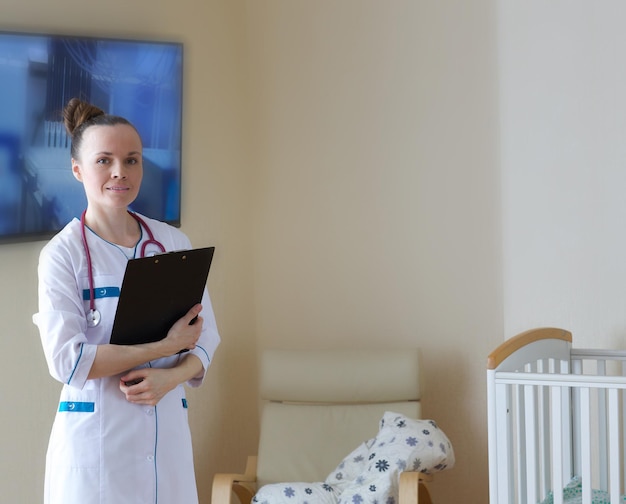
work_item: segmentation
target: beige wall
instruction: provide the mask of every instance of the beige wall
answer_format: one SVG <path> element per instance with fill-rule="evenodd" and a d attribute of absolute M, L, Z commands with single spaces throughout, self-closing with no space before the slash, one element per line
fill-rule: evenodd
<path fill-rule="evenodd" d="M 505 330 L 510 335 L 532 326 L 565 327 L 573 332 L 575 346 L 617 349 L 623 349 L 626 339 L 625 305 L 626 301 L 624 258 L 626 254 L 626 236 L 623 231 L 626 212 L 624 193 L 626 182 L 624 133 L 626 129 L 626 76 L 621 62 L 626 58 L 626 41 L 621 21 L 626 17 L 626 2 L 582 2 L 576 6 L 556 1 L 529 0 L 524 2 L 503 1 L 499 9 L 499 67 L 501 95 L 501 170 L 503 181 Z"/>
<path fill-rule="evenodd" d="M 214 244 L 219 248 L 209 284 L 223 339 L 205 387 L 190 394 L 201 503 L 209 503 L 210 479 L 214 470 L 242 471 L 244 456 L 255 448 L 257 423 L 254 370 L 257 348 L 280 345 L 300 348 L 420 345 L 424 356 L 424 413 L 437 420 L 455 445 L 458 467 L 438 477 L 432 489 L 437 502 L 487 502 L 487 480 L 484 366 L 486 354 L 502 337 L 495 45 L 495 7 L 491 1 L 337 0 L 195 0 L 88 3 L 71 0 L 5 0 L 0 7 L 1 27 L 181 38 L 187 45 L 183 228 L 196 244 Z M 0 484 L 8 502 L 40 502 L 45 448 L 59 388 L 48 376 L 31 315 L 36 308 L 36 261 L 41 242 L 0 247 L 0 349 L 6 358 L 0 370 L 1 425 Z"/>

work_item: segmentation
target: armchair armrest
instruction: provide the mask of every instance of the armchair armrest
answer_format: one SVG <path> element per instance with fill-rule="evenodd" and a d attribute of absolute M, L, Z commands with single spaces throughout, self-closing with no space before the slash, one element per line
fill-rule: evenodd
<path fill-rule="evenodd" d="M 400 473 L 399 486 L 399 504 L 433 504 L 428 490 L 424 483 L 432 481 L 433 479 L 432 475 L 427 475 L 417 472 L 412 472 L 407 471 Z"/>
<path fill-rule="evenodd" d="M 232 504 L 232 493 L 235 493 L 241 504 L 250 504 L 252 498 L 256 492 L 256 478 L 257 456 L 248 456 L 246 467 L 244 474 L 235 474 L 221 473 L 215 474 L 212 487 L 212 491 L 211 504 Z"/>

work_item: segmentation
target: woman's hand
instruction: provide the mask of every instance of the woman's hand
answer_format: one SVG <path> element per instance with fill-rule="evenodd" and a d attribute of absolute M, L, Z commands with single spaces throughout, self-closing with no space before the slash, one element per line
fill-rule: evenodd
<path fill-rule="evenodd" d="M 203 322 L 203 318 L 198 316 L 202 309 L 201 304 L 196 304 L 182 317 L 172 326 L 167 335 L 161 342 L 164 356 L 170 356 L 184 350 L 191 350 L 195 347 L 201 333 Z"/>
<path fill-rule="evenodd" d="M 186 354 L 174 368 L 143 368 L 132 370 L 121 376 L 119 386 L 129 402 L 139 404 L 154 406 L 170 391 L 179 385 L 202 374 L 204 369 L 201 360 L 193 354 Z"/>
<path fill-rule="evenodd" d="M 170 391 L 178 385 L 170 369 L 146 368 L 137 370 L 131 371 L 121 378 L 120 383 L 120 390 L 125 394 L 127 401 L 136 404 L 140 404 L 154 406 Z"/>

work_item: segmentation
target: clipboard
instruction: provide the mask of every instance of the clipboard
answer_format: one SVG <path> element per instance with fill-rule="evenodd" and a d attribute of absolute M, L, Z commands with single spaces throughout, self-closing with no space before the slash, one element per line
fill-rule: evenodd
<path fill-rule="evenodd" d="M 201 301 L 206 283 L 215 247 L 202 248 L 158 254 L 150 257 L 131 259 L 127 263 L 113 326 L 110 343 L 120 345 L 131 345 L 158 341 L 166 337 L 169 330 L 175 322 L 188 312 L 190 308 Z"/>

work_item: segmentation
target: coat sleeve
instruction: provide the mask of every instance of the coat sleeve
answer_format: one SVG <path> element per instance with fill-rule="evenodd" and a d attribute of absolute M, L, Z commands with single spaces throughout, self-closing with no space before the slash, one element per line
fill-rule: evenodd
<path fill-rule="evenodd" d="M 38 268 L 39 280 L 38 290 L 39 300 L 39 311 L 33 316 L 33 320 L 38 327 L 46 360 L 51 375 L 60 382 L 79 388 L 84 386 L 96 354 L 96 346 L 88 343 L 85 332 L 87 327 L 84 310 L 78 289 L 76 276 L 69 253 L 65 255 L 55 247 L 44 247 L 40 255 Z"/>
<path fill-rule="evenodd" d="M 202 332 L 196 347 L 189 352 L 197 356 L 201 361 L 203 365 L 203 370 L 202 374 L 188 381 L 188 385 L 192 387 L 197 387 L 202 384 L 207 371 L 212 361 L 214 353 L 220 342 L 220 337 L 218 332 L 215 318 L 208 292 L 205 287 L 202 303 L 203 308 L 200 315 L 204 319 Z"/>

